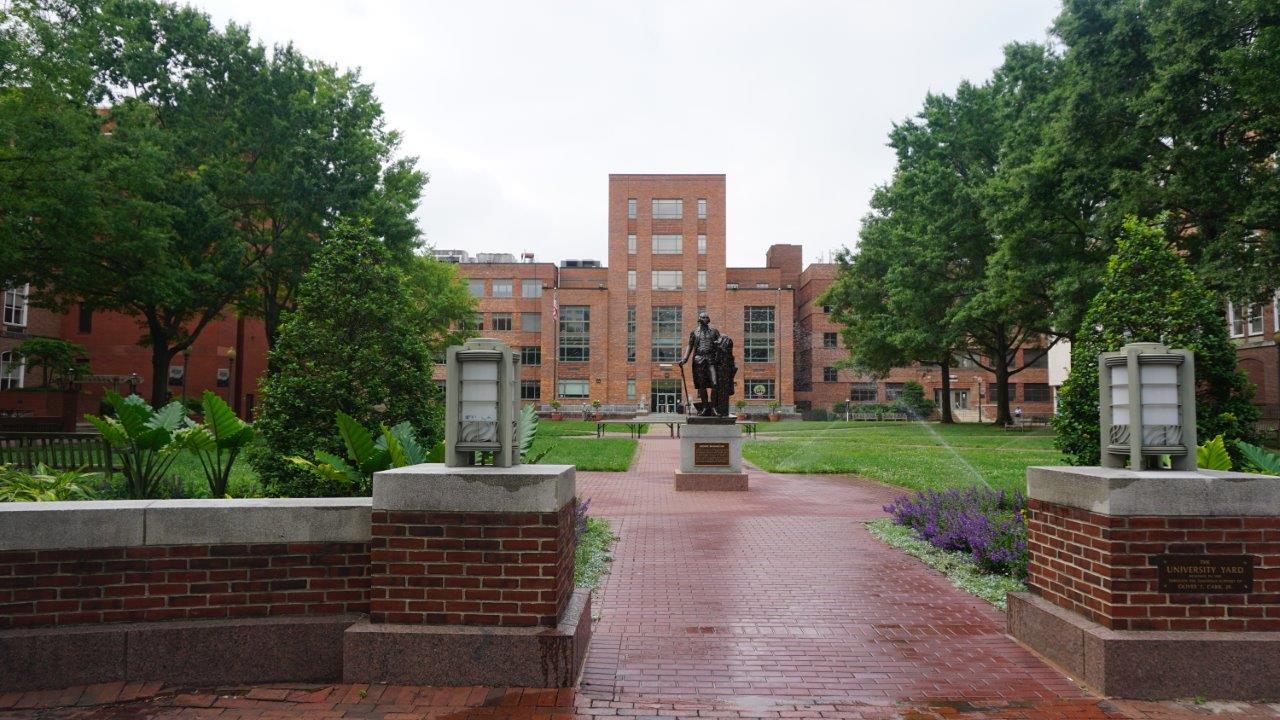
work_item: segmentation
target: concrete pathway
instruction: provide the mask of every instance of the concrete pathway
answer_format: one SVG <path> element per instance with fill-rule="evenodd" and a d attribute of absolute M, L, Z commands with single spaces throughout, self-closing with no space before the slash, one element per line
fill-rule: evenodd
<path fill-rule="evenodd" d="M 767 474 L 753 469 L 749 493 L 674 493 L 671 476 L 678 463 L 678 442 L 651 434 L 642 440 L 636 466 L 628 473 L 579 473 L 579 496 L 592 499 L 592 512 L 610 518 L 621 537 L 611 575 L 596 602 L 599 617 L 580 687 L 576 691 L 344 685 L 280 685 L 196 690 L 119 684 L 0 696 L 0 718 L 387 718 L 558 718 L 612 716 L 644 717 L 1005 718 L 1101 718 L 1280 717 L 1280 705 L 1110 702 L 1093 697 L 1007 637 L 1001 612 L 951 586 L 944 577 L 870 537 L 861 522 L 882 515 L 881 507 L 901 491 L 856 478 Z"/>

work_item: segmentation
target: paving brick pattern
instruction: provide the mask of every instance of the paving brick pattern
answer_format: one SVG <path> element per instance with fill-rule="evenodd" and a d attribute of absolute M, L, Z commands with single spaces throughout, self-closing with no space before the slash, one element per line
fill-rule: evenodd
<path fill-rule="evenodd" d="M 0 628 L 156 620 L 362 613 L 368 611 L 369 547 L 367 543 L 310 543 L 306 544 L 198 545 L 0 552 Z"/>
<path fill-rule="evenodd" d="M 773 476 L 753 470 L 750 493 L 674 493 L 671 476 L 678 463 L 678 444 L 667 439 L 645 438 L 635 471 L 626 474 L 580 473 L 580 495 L 593 498 L 593 511 L 610 518 L 621 535 L 613 570 L 596 603 L 600 615 L 579 689 L 441 688 L 376 685 L 273 685 L 195 690 L 120 683 L 43 692 L 0 694 L 0 718 L 131 718 L 367 718 L 391 720 L 418 718 L 842 718 L 934 720 L 1135 718 L 1161 720 L 1208 717 L 1280 718 L 1280 705 L 1117 702 L 1091 697 L 1005 636 L 1002 614 L 950 586 L 941 576 L 871 538 L 860 525 L 899 491 L 852 478 Z"/>
<path fill-rule="evenodd" d="M 1075 611 L 1104 627 L 1121 630 L 1208 631 L 1280 631 L 1280 517 L 1118 517 L 1032 500 L 1028 520 L 1029 581 L 1032 591 L 1058 606 Z M 1253 593 L 1247 594 L 1186 595 L 1159 593 L 1154 557 L 1165 554 L 1253 555 L 1258 559 L 1253 571 Z"/>
<path fill-rule="evenodd" d="M 570 502 L 557 513 L 435 513 L 374 511 L 372 526 L 372 563 L 371 616 L 372 622 L 554 627 L 572 595 L 572 574 L 574 507 Z"/>

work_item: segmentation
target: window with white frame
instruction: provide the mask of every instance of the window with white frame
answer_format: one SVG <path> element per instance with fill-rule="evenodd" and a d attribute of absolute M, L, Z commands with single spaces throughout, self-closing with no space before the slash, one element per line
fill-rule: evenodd
<path fill-rule="evenodd" d="M 637 253 L 637 237 L 634 233 L 627 236 L 627 253 L 633 255 Z"/>
<path fill-rule="evenodd" d="M 678 270 L 656 270 L 651 272 L 651 289 L 656 290 L 682 290 L 682 272 Z"/>
<path fill-rule="evenodd" d="M 472 297 L 479 298 L 484 296 L 484 279 L 470 279 L 468 282 L 468 288 Z"/>
<path fill-rule="evenodd" d="M 698 290 L 703 291 L 707 289 L 707 270 L 697 270 L 697 276 Z"/>
<path fill-rule="evenodd" d="M 634 400 L 636 397 L 636 379 L 628 379 L 626 387 L 626 396 L 628 400 Z"/>
<path fill-rule="evenodd" d="M 698 206 L 698 219 L 706 219 L 707 215 L 707 199 L 700 198 L 697 202 Z"/>
<path fill-rule="evenodd" d="M 492 282 L 492 297 L 497 298 L 511 298 L 513 295 L 513 287 L 514 281 L 511 279 L 494 279 Z"/>
<path fill-rule="evenodd" d="M 8 326 L 25 327 L 27 323 L 27 316 L 29 285 L 9 288 L 4 291 L 3 302 L 3 324 Z"/>
<path fill-rule="evenodd" d="M 567 398 L 585 398 L 589 397 L 589 380 L 560 380 L 558 393 L 560 397 Z"/>
<path fill-rule="evenodd" d="M 746 379 L 744 382 L 744 399 L 772 399 L 776 398 L 776 383 L 774 379 Z"/>
<path fill-rule="evenodd" d="M 1245 324 L 1243 316 L 1238 316 L 1232 302 L 1228 302 L 1227 307 L 1227 317 L 1230 335 L 1232 337 L 1244 337 Z"/>
<path fill-rule="evenodd" d="M 1249 314 L 1247 319 L 1248 331 L 1248 335 L 1261 335 L 1263 331 L 1263 306 L 1259 303 L 1254 303 L 1249 306 Z"/>
<path fill-rule="evenodd" d="M 698 254 L 705 255 L 707 252 L 707 237 L 704 233 L 697 236 L 697 250 Z"/>
<path fill-rule="evenodd" d="M 24 387 L 25 361 L 12 351 L 0 352 L 0 390 L 17 389 Z"/>
<path fill-rule="evenodd" d="M 655 219 L 682 219 L 683 215 L 683 199 L 652 199 L 652 217 Z"/>
<path fill-rule="evenodd" d="M 527 332 L 540 332 L 541 328 L 541 313 L 527 313 L 521 313 L 521 330 Z"/>
<path fill-rule="evenodd" d="M 653 254 L 682 254 L 682 235 L 657 234 L 652 236 L 652 250 Z"/>
<path fill-rule="evenodd" d="M 637 271 L 633 270 L 628 270 L 627 275 L 627 282 L 628 290 L 635 290 L 637 286 Z"/>
<path fill-rule="evenodd" d="M 511 313 L 493 313 L 491 316 L 491 330 L 498 331 L 510 331 L 513 327 L 513 318 Z"/>
<path fill-rule="evenodd" d="M 628 219 L 636 219 L 637 213 L 637 201 L 634 197 L 627 200 L 627 215 Z"/>
<path fill-rule="evenodd" d="M 521 279 L 521 296 L 527 298 L 534 298 L 541 297 L 543 293 L 543 284 L 541 279 Z"/>

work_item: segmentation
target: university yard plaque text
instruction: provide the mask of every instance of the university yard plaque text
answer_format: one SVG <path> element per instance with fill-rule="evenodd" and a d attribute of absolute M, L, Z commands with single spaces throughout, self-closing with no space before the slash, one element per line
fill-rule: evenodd
<path fill-rule="evenodd" d="M 1158 592 L 1176 594 L 1245 593 L 1252 592 L 1254 557 L 1246 555 L 1161 555 L 1154 560 L 1158 570 Z"/>

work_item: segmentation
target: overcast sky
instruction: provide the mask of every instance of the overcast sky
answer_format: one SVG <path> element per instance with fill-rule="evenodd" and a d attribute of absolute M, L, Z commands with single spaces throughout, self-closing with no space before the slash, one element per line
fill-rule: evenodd
<path fill-rule="evenodd" d="M 890 177 L 893 156 L 884 143 L 892 123 L 916 112 L 927 91 L 951 92 L 963 78 L 981 82 L 999 64 L 1004 43 L 1044 39 L 1060 0 L 877 0 L 834 2 L 555 1 L 196 0 L 220 24 L 234 19 L 266 44 L 292 42 L 308 55 L 345 68 L 359 68 L 382 100 L 390 125 L 404 133 L 403 152 L 416 156 L 431 178 L 418 216 L 430 245 L 479 252 L 534 252 L 542 262 L 578 257 L 606 260 L 608 173 L 726 173 L 729 264 L 759 267 L 771 243 L 801 243 L 808 263 L 853 243 L 873 188 Z"/>

